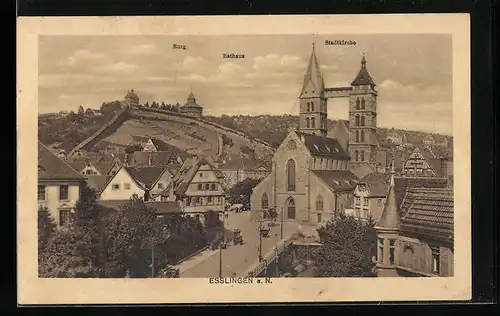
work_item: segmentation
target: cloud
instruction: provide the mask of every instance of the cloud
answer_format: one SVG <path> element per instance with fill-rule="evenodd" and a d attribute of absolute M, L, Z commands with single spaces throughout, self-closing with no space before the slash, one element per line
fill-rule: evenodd
<path fill-rule="evenodd" d="M 412 100 L 418 102 L 442 102 L 451 101 L 452 97 L 452 91 L 451 86 L 429 85 L 405 85 L 393 80 L 387 79 L 380 84 L 379 87 L 381 97 L 387 100 L 404 101 Z"/>
<path fill-rule="evenodd" d="M 156 48 L 156 46 L 152 44 L 144 44 L 131 48 L 128 52 L 129 54 L 136 55 L 146 55 L 150 54 L 154 52 Z"/>
<path fill-rule="evenodd" d="M 197 74 L 184 75 L 179 78 L 181 81 L 185 81 L 195 83 L 203 83 L 211 85 L 221 86 L 228 87 L 242 87 L 246 86 L 251 87 L 249 84 L 244 82 L 244 76 L 246 73 L 246 68 L 237 64 L 231 62 L 227 62 L 218 66 L 215 74 L 208 76 Z"/>
<path fill-rule="evenodd" d="M 129 63 L 123 62 L 118 62 L 114 63 L 97 67 L 94 67 L 94 70 L 100 72 L 112 73 L 119 74 L 125 74 L 123 73 L 129 74 L 134 72 L 138 67 L 137 65 Z"/>
<path fill-rule="evenodd" d="M 256 74 L 261 73 L 287 73 L 299 71 L 304 70 L 305 64 L 300 57 L 296 56 L 290 56 L 288 55 L 280 56 L 276 54 L 269 54 L 265 56 L 258 56 L 254 58 L 253 68 Z"/>
<path fill-rule="evenodd" d="M 322 64 L 324 65 L 320 65 L 320 67 L 322 71 L 326 71 L 329 72 L 327 71 L 337 70 L 338 68 L 338 66 L 336 65 L 328 65 Z"/>
<path fill-rule="evenodd" d="M 98 53 L 93 53 L 88 50 L 76 50 L 73 54 L 66 59 L 62 60 L 59 64 L 63 66 L 75 66 L 85 62 L 92 61 L 97 61 L 102 60 L 106 57 L 102 54 Z"/>

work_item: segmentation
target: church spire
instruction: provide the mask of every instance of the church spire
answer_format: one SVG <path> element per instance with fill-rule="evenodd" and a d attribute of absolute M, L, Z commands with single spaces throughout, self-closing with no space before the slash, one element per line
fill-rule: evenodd
<path fill-rule="evenodd" d="M 312 52 L 310 56 L 307 70 L 304 79 L 303 86 L 301 92 L 301 96 L 310 97 L 316 97 L 323 96 L 324 85 L 323 76 L 321 73 L 319 63 L 316 55 L 315 48 L 315 44 L 313 41 L 312 46 Z"/>
<path fill-rule="evenodd" d="M 368 72 L 366 65 L 367 63 L 365 56 L 364 52 L 362 55 L 361 66 L 359 73 L 351 84 L 351 86 L 355 86 L 368 85 L 372 87 L 372 88 L 376 86 L 375 82 L 373 80 Z"/>
<path fill-rule="evenodd" d="M 400 216 L 396 200 L 395 193 L 395 187 L 394 174 L 395 176 L 394 167 L 394 162 L 392 162 L 391 171 L 391 177 L 389 189 L 386 200 L 386 203 L 381 217 L 376 226 L 378 229 L 391 230 L 399 230 L 400 226 Z"/>

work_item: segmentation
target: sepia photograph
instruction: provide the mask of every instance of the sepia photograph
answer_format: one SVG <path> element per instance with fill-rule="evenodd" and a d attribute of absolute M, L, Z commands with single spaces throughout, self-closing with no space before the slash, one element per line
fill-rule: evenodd
<path fill-rule="evenodd" d="M 24 129 L 25 144 L 34 155 L 24 173 L 30 187 L 37 183 L 36 201 L 30 196 L 29 210 L 18 205 L 18 221 L 30 217 L 29 236 L 38 246 L 29 247 L 30 277 L 53 287 L 84 284 L 89 290 L 104 281 L 124 291 L 135 281 L 145 285 L 129 297 L 146 295 L 146 282 L 154 282 L 157 289 L 174 283 L 187 302 L 211 301 L 207 291 L 240 291 L 231 298 L 221 292 L 218 301 L 248 301 L 244 291 L 267 292 L 266 301 L 272 301 L 278 286 L 295 288 L 313 282 L 319 301 L 324 287 L 342 291 L 339 281 L 351 282 L 350 293 L 337 296 L 341 300 L 368 289 L 361 284 L 404 286 L 406 292 L 418 284 L 452 290 L 439 300 L 467 296 L 470 276 L 470 209 L 468 164 L 470 159 L 468 124 L 455 118 L 467 119 L 469 99 L 456 85 L 468 86 L 467 60 L 460 61 L 466 68 L 457 73 L 457 56 L 468 56 L 468 46 L 459 55 L 455 33 L 434 31 L 362 32 L 371 20 L 338 30 L 320 26 L 326 17 L 310 16 L 304 31 L 274 32 L 270 24 L 261 32 L 189 32 L 205 25 L 200 16 L 168 24 L 170 31 L 153 31 L 136 35 L 114 20 L 85 20 L 89 32 L 40 32 L 34 41 L 36 65 L 32 63 L 29 101 L 18 109 L 18 125 L 35 124 Z M 242 29 L 260 17 L 247 17 L 239 22 Z M 44 295 L 34 288 L 28 291 L 38 303 Z M 92 24 L 111 30 L 93 34 Z M 205 298 L 190 300 L 189 288 Z M 457 25 L 468 28 L 468 20 L 457 17 Z M 293 301 L 311 300 L 304 296 L 289 294 Z M 64 19 L 46 23 L 48 31 Z M 78 302 L 92 294 L 82 289 Z M 347 22 L 334 16 L 330 25 Z M 372 293 L 368 296 L 381 301 L 385 296 Z M 231 22 L 220 17 L 220 29 Z M 416 294 L 430 300 L 424 288 Z M 453 288 L 454 279 L 464 288 Z M 327 301 L 336 301 L 331 290 Z M 35 178 L 34 157 L 38 157 Z"/>

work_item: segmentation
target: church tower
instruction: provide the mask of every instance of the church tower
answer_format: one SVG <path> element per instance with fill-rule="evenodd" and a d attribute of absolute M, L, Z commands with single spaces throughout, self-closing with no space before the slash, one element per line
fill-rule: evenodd
<path fill-rule="evenodd" d="M 299 97 L 300 103 L 300 120 L 299 124 L 301 132 L 327 137 L 327 99 L 324 94 L 324 83 L 315 51 L 314 43 L 313 42 L 312 52 L 309 61 L 307 71 L 305 75 L 301 92 Z"/>
<path fill-rule="evenodd" d="M 366 61 L 364 53 L 361 62 L 361 68 L 357 76 L 351 84 L 352 89 L 349 95 L 349 128 L 350 132 L 349 143 L 349 150 L 351 158 L 351 162 L 353 166 L 365 165 L 367 164 L 375 167 L 376 163 L 377 137 L 377 92 L 375 88 L 376 85 L 368 72 L 366 65 Z"/>

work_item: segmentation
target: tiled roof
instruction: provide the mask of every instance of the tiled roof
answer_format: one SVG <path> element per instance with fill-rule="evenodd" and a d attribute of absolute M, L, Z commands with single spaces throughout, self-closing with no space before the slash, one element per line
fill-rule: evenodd
<path fill-rule="evenodd" d="M 107 175 L 111 170 L 115 164 L 115 162 L 96 162 L 92 164 L 98 169 L 102 176 L 103 175 Z"/>
<path fill-rule="evenodd" d="M 395 181 L 396 201 L 398 206 L 400 206 L 406 193 L 407 188 L 446 188 L 448 183 L 447 178 L 435 178 L 413 177 L 396 177 Z"/>
<path fill-rule="evenodd" d="M 387 173 L 388 174 L 374 173 L 370 173 L 364 177 L 359 180 L 359 183 L 365 183 L 368 187 L 371 197 L 380 196 L 386 196 L 389 188 L 390 181 L 391 175 Z"/>
<path fill-rule="evenodd" d="M 353 190 L 357 184 L 359 180 L 353 173 L 349 171 L 329 170 L 313 170 L 312 172 L 324 182 L 332 189 L 335 191 L 348 191 Z"/>
<path fill-rule="evenodd" d="M 129 155 L 129 164 L 135 166 L 150 166 L 150 156 L 151 158 L 151 166 L 165 166 L 169 164 L 169 160 L 172 159 L 172 155 L 175 155 L 170 151 L 148 152 L 137 151 Z"/>
<path fill-rule="evenodd" d="M 319 63 L 315 51 L 314 45 L 313 44 L 312 52 L 308 63 L 308 67 L 306 73 L 304 77 L 303 86 L 301 90 L 301 95 L 304 94 L 308 83 L 311 82 L 315 90 L 314 94 L 310 92 L 309 96 L 322 96 L 324 89 L 324 83 L 323 76 L 321 73 Z"/>
<path fill-rule="evenodd" d="M 347 160 L 351 158 L 348 153 L 344 150 L 340 144 L 337 139 L 336 139 L 309 134 L 296 131 L 299 137 L 304 140 L 304 144 L 312 155 L 330 157 L 330 158 Z"/>
<path fill-rule="evenodd" d="M 112 177 L 113 176 L 101 175 L 99 176 L 91 176 L 87 178 L 87 183 L 89 187 L 89 188 L 93 189 L 98 193 L 100 193 L 105 187 L 105 186 Z"/>
<path fill-rule="evenodd" d="M 211 167 L 219 178 L 218 171 L 211 162 L 204 158 L 193 157 L 187 160 L 186 160 L 171 182 L 174 187 L 175 194 L 180 195 L 184 194 L 197 171 L 199 167 L 204 164 L 211 166 Z"/>
<path fill-rule="evenodd" d="M 358 74 L 354 80 L 351 84 L 352 86 L 363 85 L 370 85 L 375 86 L 375 84 L 373 80 L 368 72 L 366 68 L 366 61 L 364 56 L 363 55 L 362 62 L 362 66 Z"/>
<path fill-rule="evenodd" d="M 69 165 L 75 170 L 79 172 L 81 172 L 88 164 L 88 162 L 86 161 L 81 160 L 77 161 L 69 161 L 68 164 Z"/>
<path fill-rule="evenodd" d="M 148 141 L 151 138 L 147 136 L 135 135 L 131 135 L 132 141 L 136 143 L 144 143 Z"/>
<path fill-rule="evenodd" d="M 130 203 L 130 200 L 96 200 L 97 204 L 103 207 L 112 209 L 119 210 L 121 206 L 126 204 Z"/>
<path fill-rule="evenodd" d="M 404 232 L 437 239 L 449 241 L 453 241 L 454 229 L 454 209 L 453 190 L 440 188 L 409 188 L 405 196 L 401 209 L 405 215 L 402 219 L 402 232 Z"/>
<path fill-rule="evenodd" d="M 431 150 L 429 148 L 425 147 L 419 147 L 421 146 L 417 147 L 417 148 L 425 159 L 431 168 L 435 171 L 438 176 L 442 176 L 442 172 L 441 161 L 439 158 L 435 157 Z"/>
<path fill-rule="evenodd" d="M 160 177 L 166 169 L 165 167 L 140 167 L 142 168 L 125 167 L 126 170 L 134 180 L 140 184 L 145 188 L 151 188 L 156 182 Z"/>
<path fill-rule="evenodd" d="M 38 180 L 82 180 L 85 178 L 69 165 L 58 157 L 53 153 L 44 145 L 39 141 L 38 144 Z"/>

